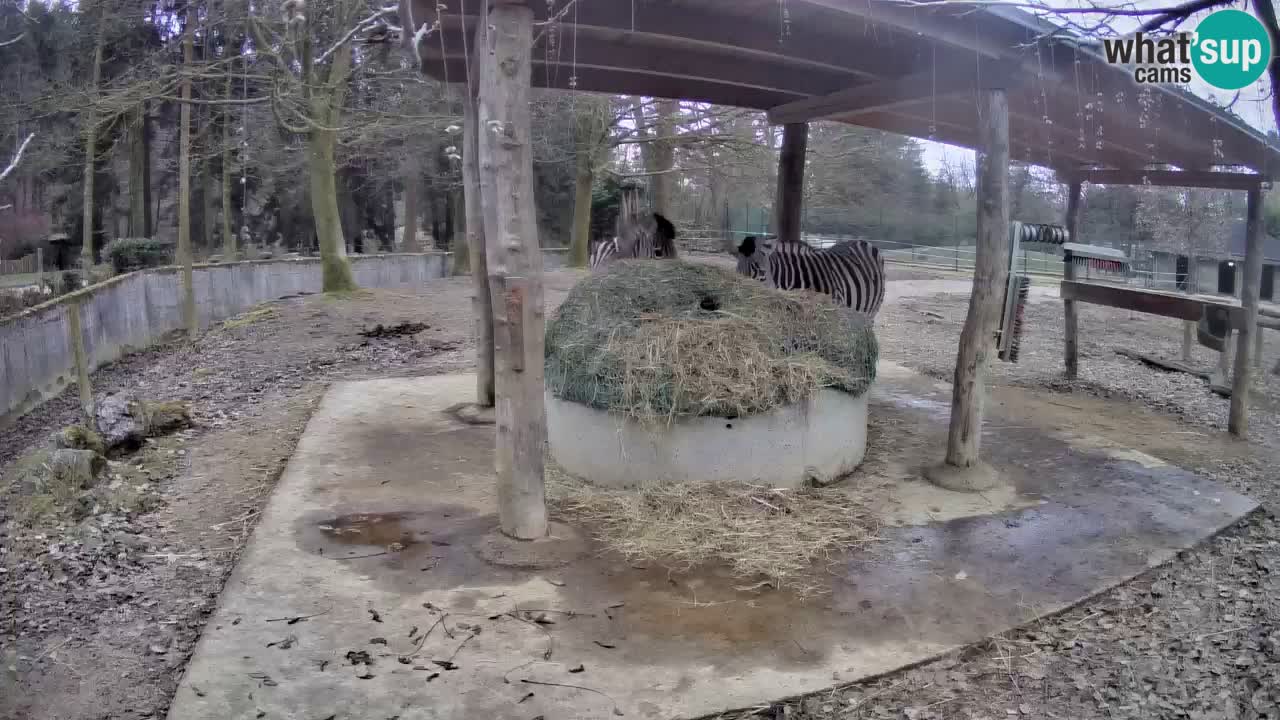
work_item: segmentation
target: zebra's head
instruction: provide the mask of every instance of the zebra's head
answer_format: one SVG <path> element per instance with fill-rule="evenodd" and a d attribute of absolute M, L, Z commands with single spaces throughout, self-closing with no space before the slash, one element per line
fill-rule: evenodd
<path fill-rule="evenodd" d="M 776 238 L 772 235 L 761 238 L 754 236 L 746 236 L 735 249 L 738 273 L 766 282 L 769 268 L 768 257 L 775 249 Z"/>

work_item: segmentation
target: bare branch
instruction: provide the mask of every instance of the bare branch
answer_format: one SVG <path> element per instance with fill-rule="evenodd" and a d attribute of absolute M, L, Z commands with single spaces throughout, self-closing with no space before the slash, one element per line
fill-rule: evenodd
<path fill-rule="evenodd" d="M 372 29 L 379 24 L 384 16 L 397 13 L 399 9 L 399 5 L 390 5 L 382 8 L 358 23 L 327 50 L 316 60 L 316 64 L 323 63 L 339 49 L 348 43 L 359 34 Z"/>
<path fill-rule="evenodd" d="M 11 163 L 2 171 L 0 171 L 0 181 L 2 181 L 10 175 L 18 166 L 21 161 L 24 151 L 35 136 L 35 133 L 31 133 L 27 137 L 20 145 Z"/>
<path fill-rule="evenodd" d="M 0 41 L 0 48 L 15 44 L 20 41 L 25 37 L 26 33 L 24 32 L 11 39 L 3 41 Z"/>

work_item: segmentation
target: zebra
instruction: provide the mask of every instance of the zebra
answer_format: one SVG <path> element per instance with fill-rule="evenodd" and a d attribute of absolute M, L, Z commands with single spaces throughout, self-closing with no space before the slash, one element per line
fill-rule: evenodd
<path fill-rule="evenodd" d="M 872 318 L 878 313 L 884 298 L 886 286 L 884 260 L 875 246 L 865 241 L 843 241 L 829 248 L 815 248 L 801 241 L 780 242 L 774 237 L 757 238 L 749 235 L 735 249 L 738 273 L 763 281 L 774 288 L 784 290 L 807 289 L 831 296 L 834 302 Z"/>
<path fill-rule="evenodd" d="M 641 222 L 622 230 L 620 236 L 600 242 L 592 251 L 590 257 L 590 268 L 594 271 L 603 269 L 615 259 L 638 258 L 648 258 L 673 259 L 678 256 L 674 240 L 676 236 L 675 225 L 659 213 L 653 213 L 651 222 Z"/>

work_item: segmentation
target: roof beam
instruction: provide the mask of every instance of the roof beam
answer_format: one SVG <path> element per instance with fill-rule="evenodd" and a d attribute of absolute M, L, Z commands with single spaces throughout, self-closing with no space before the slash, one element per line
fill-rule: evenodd
<path fill-rule="evenodd" d="M 990 40 L 977 33 L 961 31 L 956 22 L 938 22 L 930 9 L 919 13 L 920 9 L 884 0 L 868 0 L 857 2 L 846 0 L 807 0 L 810 4 L 861 17 L 872 22 L 913 35 L 925 35 L 952 46 L 972 51 L 993 60 L 1009 56 L 1009 47 Z"/>
<path fill-rule="evenodd" d="M 757 55 L 729 56 L 705 46 L 674 45 L 659 37 L 615 33 L 618 37 L 579 28 L 578 33 L 562 32 L 553 46 L 548 35 L 543 35 L 533 47 L 534 66 L 545 66 L 547 72 L 573 76 L 575 68 L 615 69 L 628 75 L 642 73 L 695 80 L 718 82 L 725 85 L 772 90 L 780 97 L 774 104 L 856 82 L 856 74 L 817 67 L 807 67 L 802 71 L 772 62 Z M 453 17 L 453 23 L 445 23 L 451 30 L 423 45 L 423 55 L 430 61 L 437 61 L 442 51 L 449 57 L 464 57 L 464 35 L 456 29 L 461 24 Z"/>
<path fill-rule="evenodd" d="M 1255 174 L 1206 171 L 1184 171 L 1125 169 L 1121 170 L 1107 169 L 1080 169 L 1066 172 L 1072 180 L 1097 184 L 1134 185 L 1146 185 L 1164 187 L 1177 187 L 1234 190 L 1250 190 L 1259 188 L 1262 184 L 1269 181 L 1268 177 Z"/>
<path fill-rule="evenodd" d="M 845 89 L 829 94 L 791 102 L 769 109 L 768 120 L 773 124 L 786 124 L 811 121 L 833 117 L 850 118 L 860 114 L 880 111 L 933 98 L 973 92 L 980 86 L 1010 88 L 1021 82 L 1017 72 L 1006 67 L 960 68 L 949 66 L 940 70 L 933 68 L 896 79 L 889 79 Z"/>
<path fill-rule="evenodd" d="M 731 84 L 711 79 L 701 79 L 607 68 L 597 68 L 579 63 L 576 74 L 563 66 L 547 65 L 535 56 L 531 77 L 533 87 L 615 95 L 626 94 L 761 110 L 777 104 L 778 91 Z M 467 76 L 468 66 L 463 56 L 450 54 L 443 64 L 436 53 L 424 67 L 430 76 L 440 81 L 463 82 Z M 577 75 L 576 87 L 569 88 L 570 77 Z"/>

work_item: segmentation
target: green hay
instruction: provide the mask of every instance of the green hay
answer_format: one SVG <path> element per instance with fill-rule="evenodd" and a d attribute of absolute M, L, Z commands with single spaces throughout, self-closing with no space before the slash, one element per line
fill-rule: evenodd
<path fill-rule="evenodd" d="M 735 417 L 760 413 L 807 399 L 815 389 L 827 387 L 861 396 L 874 380 L 878 346 L 868 321 L 832 303 L 828 297 L 811 293 L 774 291 L 755 281 L 718 267 L 672 260 L 634 260 L 614 263 L 609 270 L 578 282 L 548 324 L 546 336 L 546 385 L 556 397 L 619 413 L 647 422 L 669 422 L 678 415 Z"/>

